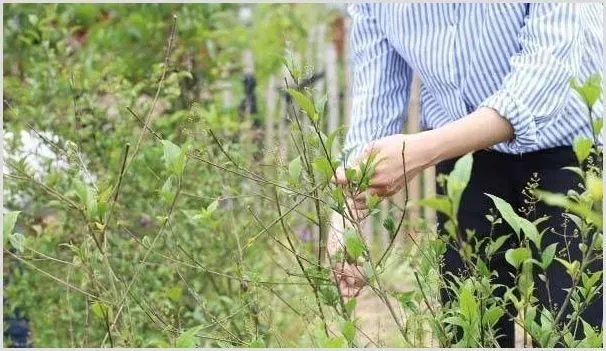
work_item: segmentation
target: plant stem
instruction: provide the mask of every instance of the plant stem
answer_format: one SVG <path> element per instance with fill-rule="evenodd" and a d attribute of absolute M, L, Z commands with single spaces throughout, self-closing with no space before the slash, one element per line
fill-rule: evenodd
<path fill-rule="evenodd" d="M 294 255 L 296 261 L 310 286 L 313 290 L 318 310 L 323 324 L 325 335 L 329 337 L 327 322 L 325 318 L 320 299 L 317 285 L 313 282 L 309 276 L 298 255 Z M 280 220 L 280 223 L 285 234 L 288 243 L 292 251 L 296 252 L 294 245 L 290 237 L 290 235 L 283 220 L 280 202 L 276 188 L 274 188 L 274 194 L 276 201 L 276 205 Z"/>
<path fill-rule="evenodd" d="M 142 261 L 135 273 L 134 277 L 131 280 L 127 286 L 126 290 L 118 304 L 119 307 L 115 317 L 114 318 L 112 323 L 112 327 L 116 324 L 121 313 L 131 288 L 138 279 L 141 272 L 143 268 L 142 263 L 145 263 L 150 255 L 157 241 L 160 237 L 166 227 L 169 223 L 170 218 L 174 210 L 181 191 L 182 182 L 180 177 L 175 195 L 169 208 L 167 215 L 162 224 L 158 232 L 154 237 L 149 247 L 146 251 L 142 259 Z M 103 340 L 102 344 L 104 344 L 108 336 L 107 333 Z M 184 166 L 184 172 L 187 165 L 187 160 Z"/>
<path fill-rule="evenodd" d="M 565 298 L 555 319 L 553 324 L 558 325 L 560 321 L 561 321 L 565 314 L 571 299 L 572 294 L 577 287 L 581 278 L 582 274 L 587 267 L 589 259 L 595 243 L 595 238 L 592 238 L 591 242 L 587 251 L 583 256 L 582 262 L 579 271 L 574 278 L 573 283 Z"/>
<path fill-rule="evenodd" d="M 444 330 L 438 319 L 436 314 L 431 306 L 430 302 L 427 297 L 424 290 L 417 272 L 415 270 L 414 274 L 415 278 L 420 290 L 423 297 L 425 303 L 436 324 L 439 328 L 441 334 L 441 343 L 443 342 L 447 342 L 446 332 Z M 440 345 L 444 347 L 444 344 Z"/>
<path fill-rule="evenodd" d="M 128 168 L 137 155 L 143 140 L 149 127 L 152 118 L 152 114 L 155 108 L 161 92 L 168 68 L 169 60 L 171 51 L 172 51 L 176 36 L 176 30 L 177 18 L 176 14 L 173 14 L 173 23 L 172 23 L 170 35 L 167 47 L 165 51 L 164 62 L 163 68 L 156 92 L 150 108 L 145 119 L 144 127 L 141 132 L 138 139 L 132 156 L 128 162 L 125 168 Z"/>
<path fill-rule="evenodd" d="M 405 195 L 403 212 L 398 225 L 391 238 L 387 248 L 381 256 L 378 262 L 377 261 L 377 266 L 380 266 L 386 256 L 390 251 L 397 237 L 405 219 L 409 199 L 408 188 L 408 183 L 406 171 L 405 152 L 405 141 L 403 141 L 402 150 L 401 152 L 404 177 Z"/>

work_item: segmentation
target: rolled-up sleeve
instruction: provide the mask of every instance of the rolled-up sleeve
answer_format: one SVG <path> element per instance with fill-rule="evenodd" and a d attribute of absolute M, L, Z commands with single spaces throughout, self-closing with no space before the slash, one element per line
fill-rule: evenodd
<path fill-rule="evenodd" d="M 402 57 L 394 50 L 377 21 L 375 12 L 380 4 L 354 4 L 347 7 L 352 20 L 350 39 L 352 76 L 353 76 L 351 113 L 349 130 L 346 135 L 344 148 L 345 164 L 349 163 L 360 154 L 364 146 L 372 140 L 400 132 L 405 118 L 412 75 L 411 70 Z"/>
<path fill-rule="evenodd" d="M 484 101 L 479 106 L 491 108 L 510 121 L 514 131 L 514 138 L 507 145 L 520 153 L 528 151 L 539 141 L 541 129 L 562 111 L 568 102 L 571 94 L 570 79 L 578 73 L 582 59 L 580 46 L 582 42 L 581 17 L 575 8 L 576 4 L 567 3 L 545 4 L 530 4 L 525 26 L 521 30 L 519 37 L 521 51 L 510 59 L 511 71 L 505 76 L 501 88 Z"/>

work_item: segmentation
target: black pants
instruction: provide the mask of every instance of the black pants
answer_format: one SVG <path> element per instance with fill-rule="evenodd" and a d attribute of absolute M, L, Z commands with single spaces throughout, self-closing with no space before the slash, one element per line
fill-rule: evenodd
<path fill-rule="evenodd" d="M 579 166 L 571 147 L 560 147 L 519 155 L 513 155 L 484 150 L 474 153 L 472 173 L 470 181 L 462 196 L 458 217 L 460 227 L 462 234 L 467 229 L 474 229 L 478 238 L 487 236 L 490 232 L 490 224 L 485 216 L 494 205 L 491 199 L 485 193 L 497 196 L 511 204 L 515 211 L 519 211 L 523 207 L 528 208 L 523 193 L 524 187 L 533 177 L 538 178 L 539 189 L 565 194 L 569 189 L 578 189 L 580 178 L 572 172 L 561 169 L 566 166 Z M 561 306 L 567 293 L 563 289 L 571 286 L 572 282 L 562 265 L 554 261 L 550 266 L 547 273 L 553 304 Z M 518 239 L 513 235 L 490 261 L 489 268 L 499 273 L 494 282 L 510 287 L 514 286 L 514 279 L 510 273 L 515 273 L 515 269 L 505 261 L 504 253 Z M 538 229 L 550 227 L 562 232 L 563 217 L 561 208 L 549 206 L 540 202 L 536 204 L 535 212 L 530 214 L 530 220 L 546 215 L 550 218 L 541 224 Z M 444 259 L 443 273 L 450 272 L 458 276 L 465 269 L 460 255 L 448 244 Z M 514 323 L 508 316 L 504 316 L 496 326 L 502 336 L 498 340 L 501 347 L 514 347 Z M 583 319 L 595 327 L 602 325 L 602 290 L 599 298 L 582 315 Z M 535 276 L 535 295 L 543 305 L 548 305 L 548 295 L 545 283 Z M 543 238 L 542 247 L 558 242 L 558 249 L 564 247 L 566 241 L 562 236 L 547 232 Z M 456 158 L 437 164 L 436 174 L 447 174 L 452 171 Z M 572 258 L 580 261 L 579 239 L 571 239 L 569 236 L 568 240 Z M 513 233 L 512 229 L 505 223 L 496 226 L 492 238 Z M 446 220 L 445 216 L 438 214 L 438 230 L 443 233 L 443 225 Z M 589 270 L 594 272 L 602 269 L 602 260 L 590 265 Z M 448 302 L 449 294 L 443 290 L 442 295 L 443 302 Z M 574 224 L 568 223 L 568 235 L 572 235 Z M 445 190 L 438 185 L 438 194 L 445 194 Z M 511 309 L 511 313 L 515 314 L 515 309 Z M 497 289 L 496 294 L 503 294 Z"/>

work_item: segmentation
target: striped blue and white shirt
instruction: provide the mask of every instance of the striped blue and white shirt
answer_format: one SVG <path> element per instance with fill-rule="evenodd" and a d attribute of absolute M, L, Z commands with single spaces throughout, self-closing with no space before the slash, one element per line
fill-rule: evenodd
<path fill-rule="evenodd" d="M 506 153 L 522 153 L 571 144 L 577 135 L 592 136 L 586 104 L 570 86 L 570 79 L 574 77 L 581 83 L 592 74 L 603 72 L 603 37 L 602 4 L 540 3 L 509 3 L 489 4 L 467 3 L 450 4 L 374 3 L 349 5 L 349 13 L 352 18 L 351 45 L 353 85 L 350 129 L 346 136 L 344 148 L 352 150 L 349 160 L 360 152 L 363 146 L 372 140 L 401 132 L 405 120 L 413 70 L 421 77 L 421 129 L 434 129 L 465 116 L 480 107 L 490 107 L 509 120 L 514 128 L 514 140 L 495 145 L 492 149 Z M 593 107 L 593 116 L 602 118 L 602 97 Z"/>

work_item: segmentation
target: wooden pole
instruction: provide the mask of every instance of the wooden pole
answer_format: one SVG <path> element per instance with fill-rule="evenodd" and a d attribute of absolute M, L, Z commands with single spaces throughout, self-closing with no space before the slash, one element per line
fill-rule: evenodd
<path fill-rule="evenodd" d="M 337 129 L 339 124 L 339 85 L 338 72 L 337 51 L 333 43 L 328 42 L 325 49 L 326 71 L 326 79 L 328 91 L 327 112 L 327 134 L 331 133 Z M 333 145 L 332 153 L 336 153 L 336 149 L 337 145 Z"/>
<path fill-rule="evenodd" d="M 415 73 L 411 84 L 410 99 L 408 107 L 408 116 L 406 128 L 406 133 L 416 133 L 419 131 L 420 115 L 420 78 Z M 422 177 L 417 176 L 409 182 L 408 188 L 409 192 L 409 203 L 413 204 L 421 198 L 421 181 Z M 420 216 L 418 206 L 411 206 L 408 212 L 410 215 L 411 220 L 415 220 Z"/>

